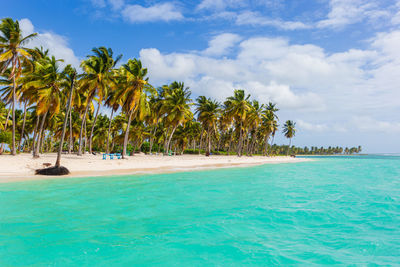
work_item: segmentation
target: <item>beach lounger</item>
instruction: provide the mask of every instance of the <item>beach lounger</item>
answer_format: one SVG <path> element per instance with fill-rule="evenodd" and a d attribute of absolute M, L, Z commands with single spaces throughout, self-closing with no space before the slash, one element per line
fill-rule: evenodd
<path fill-rule="evenodd" d="M 101 159 L 106 160 L 107 158 L 107 154 L 102 154 L 103 156 L 103 158 Z"/>
<path fill-rule="evenodd" d="M 109 154 L 111 160 L 115 159 L 114 158 L 114 154 L 110 153 L 112 154 Z"/>
<path fill-rule="evenodd" d="M 121 154 L 119 153 L 114 154 L 116 155 L 118 159 L 121 159 Z"/>

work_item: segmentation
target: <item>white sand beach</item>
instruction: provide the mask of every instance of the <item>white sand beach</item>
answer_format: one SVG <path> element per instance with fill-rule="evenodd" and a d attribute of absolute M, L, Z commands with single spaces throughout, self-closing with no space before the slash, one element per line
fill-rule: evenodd
<path fill-rule="evenodd" d="M 186 155 L 172 156 L 152 155 L 136 154 L 125 159 L 109 159 L 103 160 L 103 155 L 88 155 L 78 156 L 74 154 L 63 154 L 61 161 L 61 165 L 67 167 L 72 174 L 65 176 L 56 176 L 60 178 L 69 177 L 102 176 L 132 174 L 155 173 L 160 173 L 206 169 L 233 167 L 243 167 L 263 164 L 286 163 L 309 161 L 310 159 L 286 157 L 282 156 L 276 157 L 270 157 L 254 156 L 250 157 L 244 156 L 240 157 L 234 156 L 218 156 L 214 155 L 209 157 L 202 155 Z M 38 159 L 33 159 L 31 154 L 20 154 L 16 156 L 4 155 L 0 155 L 0 182 L 6 182 L 41 179 L 54 178 L 54 177 L 34 175 L 35 169 L 43 168 L 43 163 L 49 163 L 54 164 L 56 157 L 56 153 L 51 153 L 47 154 L 42 154 Z"/>

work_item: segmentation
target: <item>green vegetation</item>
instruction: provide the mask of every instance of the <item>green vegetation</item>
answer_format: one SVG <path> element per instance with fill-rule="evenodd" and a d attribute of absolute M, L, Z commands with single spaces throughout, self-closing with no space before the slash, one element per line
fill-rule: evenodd
<path fill-rule="evenodd" d="M 59 65 L 63 60 L 57 59 L 42 48 L 29 49 L 23 46 L 37 34 L 22 36 L 18 21 L 7 18 L 0 21 L 0 133 L 1 153 L 7 143 L 13 155 L 18 151 L 32 152 L 34 157 L 39 157 L 40 153 L 58 151 L 56 166 L 60 165 L 61 153 L 62 149 L 82 155 L 85 150 L 91 153 L 95 151 L 122 152 L 123 158 L 140 150 L 150 153 L 168 153 L 172 151 L 178 154 L 189 153 L 252 155 L 257 154 L 267 155 L 312 154 L 359 153 L 361 149 L 304 149 L 292 147 L 291 143 L 296 131 L 294 122 L 289 120 L 284 124 L 283 133 L 289 140 L 289 146 L 276 146 L 273 139 L 278 131 L 277 107 L 274 103 L 262 104 L 255 100 L 243 90 L 234 90 L 232 95 L 222 103 L 200 95 L 193 103 L 190 90 L 183 82 L 176 82 L 158 87 L 149 84 L 149 75 L 139 59 L 130 59 L 120 67 L 116 67 L 123 55 L 114 56 L 113 49 L 104 47 L 93 48 L 91 54 L 81 62 L 82 74 L 69 65 L 63 68 Z M 99 113 L 103 106 L 109 110 L 108 115 Z M 16 104 L 24 108 L 16 110 Z"/>

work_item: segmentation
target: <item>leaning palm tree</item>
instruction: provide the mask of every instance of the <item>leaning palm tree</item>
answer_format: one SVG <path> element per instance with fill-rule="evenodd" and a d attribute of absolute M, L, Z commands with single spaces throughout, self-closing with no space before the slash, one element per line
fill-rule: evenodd
<path fill-rule="evenodd" d="M 107 97 L 109 89 L 113 83 L 114 75 L 113 69 L 120 59 L 121 59 L 122 55 L 117 56 L 114 60 L 113 56 L 113 52 L 111 48 L 100 47 L 98 48 L 93 48 L 92 51 L 95 55 L 90 56 L 82 62 L 81 66 L 85 73 L 80 81 L 81 85 L 81 90 L 88 92 L 87 104 L 82 123 L 82 128 L 86 117 L 89 105 L 97 95 L 98 106 L 97 108 L 89 137 L 89 153 L 92 153 L 92 138 L 95 125 L 103 100 Z M 82 155 L 82 135 L 81 133 L 78 155 Z"/>
<path fill-rule="evenodd" d="M 190 94 L 189 88 L 184 86 L 184 83 L 173 82 L 169 87 L 169 88 L 166 92 L 165 97 L 162 104 L 162 113 L 166 114 L 165 119 L 166 124 L 171 128 L 167 141 L 164 152 L 167 153 L 169 151 L 172 138 L 177 127 L 190 120 L 194 117 L 190 109 L 190 107 L 192 104 L 190 97 L 191 93 Z M 167 133 L 168 136 L 168 130 Z"/>
<path fill-rule="evenodd" d="M 35 71 L 27 77 L 26 87 L 36 92 L 35 97 L 36 97 L 37 107 L 36 111 L 38 115 L 42 116 L 36 144 L 33 151 L 34 157 L 38 157 L 40 144 L 42 143 L 42 135 L 47 115 L 50 114 L 50 118 L 59 113 L 61 106 L 63 83 L 64 83 L 63 74 L 60 70 L 58 63 L 63 60 L 56 60 L 53 55 L 52 59 L 48 58 L 35 62 Z"/>
<path fill-rule="evenodd" d="M 126 150 L 128 142 L 130 127 L 134 113 L 138 110 L 140 104 L 144 104 L 140 101 L 144 89 L 150 89 L 151 87 L 148 83 L 147 73 L 147 69 L 142 67 L 141 61 L 136 59 L 131 59 L 120 68 L 120 73 L 119 78 L 123 84 L 115 94 L 116 99 L 120 99 L 121 101 L 123 111 L 127 114 L 128 118 L 128 122 L 125 133 L 123 145 L 122 158 L 124 158 L 126 154 Z"/>
<path fill-rule="evenodd" d="M 246 128 L 250 134 L 247 137 L 246 154 L 251 156 L 253 152 L 253 147 L 257 141 L 257 137 L 259 133 L 258 130 L 259 132 L 260 125 L 262 121 L 262 111 L 264 107 L 264 105 L 255 100 L 253 100 L 250 107 L 251 107 L 247 117 L 246 124 Z"/>
<path fill-rule="evenodd" d="M 66 108 L 65 116 L 63 124 L 62 132 L 60 140 L 59 146 L 55 167 L 58 168 L 60 167 L 61 154 L 65 135 L 67 123 L 68 121 L 68 117 L 71 111 L 71 104 L 73 95 L 74 85 L 77 74 L 76 70 L 69 65 L 67 65 L 64 70 L 62 74 L 63 74 L 64 84 L 62 84 L 66 87 L 69 87 L 69 94 L 67 103 Z"/>
<path fill-rule="evenodd" d="M 28 49 L 22 46 L 25 44 L 35 36 L 38 34 L 34 33 L 27 36 L 22 36 L 22 31 L 17 20 L 15 22 L 10 18 L 6 18 L 1 20 L 0 29 L 0 49 L 3 51 L 0 55 L 0 62 L 2 62 L 0 72 L 1 74 L 7 68 L 11 65 L 11 70 L 9 80 L 13 80 L 12 108 L 12 147 L 11 154 L 16 156 L 15 135 L 15 124 L 16 126 L 15 117 L 16 91 L 17 86 L 16 80 L 20 75 L 22 71 L 22 67 L 23 61 L 25 61 L 31 57 L 31 55 L 28 51 Z"/>
<path fill-rule="evenodd" d="M 289 153 L 290 148 L 291 144 L 291 141 L 292 139 L 295 135 L 296 130 L 295 127 L 296 123 L 290 120 L 287 120 L 284 125 L 283 128 L 283 130 L 284 136 L 290 140 L 289 142 L 289 146 L 287 152 L 287 156 Z"/>

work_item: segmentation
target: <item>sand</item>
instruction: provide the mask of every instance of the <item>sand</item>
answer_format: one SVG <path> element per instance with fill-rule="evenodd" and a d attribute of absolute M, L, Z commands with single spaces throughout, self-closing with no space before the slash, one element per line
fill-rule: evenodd
<path fill-rule="evenodd" d="M 209 157 L 202 155 L 180 155 L 174 156 L 152 155 L 136 154 L 125 159 L 117 159 L 111 160 L 107 156 L 107 160 L 103 160 L 102 154 L 94 155 L 88 155 L 78 156 L 74 154 L 62 154 L 61 165 L 68 168 L 71 174 L 66 176 L 56 176 L 60 178 L 94 176 L 105 176 L 129 174 L 160 173 L 183 171 L 232 167 L 242 167 L 265 164 L 282 163 L 287 163 L 309 161 L 310 159 L 286 157 L 281 156 L 277 157 L 270 157 L 254 156 L 250 157 L 244 156 L 240 157 L 234 156 L 222 156 L 213 155 Z M 0 155 L 0 182 L 9 182 L 27 180 L 47 179 L 56 177 L 34 175 L 35 169 L 43 168 L 44 163 L 55 164 L 56 153 L 51 153 L 47 154 L 41 154 L 39 158 L 33 159 L 31 154 L 20 154 L 16 156 L 6 155 Z"/>

